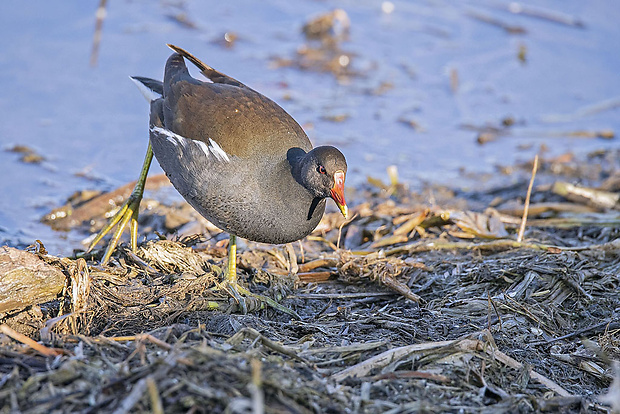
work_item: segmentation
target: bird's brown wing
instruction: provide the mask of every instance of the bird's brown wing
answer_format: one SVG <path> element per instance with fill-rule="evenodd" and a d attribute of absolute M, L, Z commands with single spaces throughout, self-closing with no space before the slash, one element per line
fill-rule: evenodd
<path fill-rule="evenodd" d="M 166 128 L 186 138 L 207 142 L 211 139 L 217 143 L 226 153 L 244 158 L 260 156 L 285 156 L 289 148 L 298 147 L 308 151 L 312 146 L 304 131 L 292 117 L 273 101 L 241 83 L 213 69 L 182 49 L 173 47 L 177 54 L 173 54 L 168 60 L 163 84 L 164 88 L 164 123 Z M 194 63 L 211 82 L 203 82 L 191 77 L 185 64 L 184 57 Z"/>

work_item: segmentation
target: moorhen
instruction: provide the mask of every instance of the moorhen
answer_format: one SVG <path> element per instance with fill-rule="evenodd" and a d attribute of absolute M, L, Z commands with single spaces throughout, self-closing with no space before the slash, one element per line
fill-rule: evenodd
<path fill-rule="evenodd" d="M 299 240 L 313 231 L 324 213 L 326 197 L 332 197 L 346 219 L 347 209 L 344 194 L 344 184 L 347 168 L 345 157 L 339 150 L 331 146 L 313 147 L 300 125 L 284 110 L 273 101 L 238 81 L 210 67 L 178 46 L 168 45 L 174 52 L 166 62 L 164 82 L 142 77 L 132 77 L 150 103 L 150 141 L 139 179 L 130 197 L 117 213 L 92 241 L 89 251 L 119 222 L 118 228 L 112 238 L 102 259 L 102 264 L 107 263 L 125 227 L 130 223 L 132 249 L 136 251 L 138 211 L 153 153 L 174 186 L 193 208 L 218 227 L 230 234 L 227 269 L 225 279 L 227 290 L 239 300 L 239 293 L 251 294 L 236 283 L 236 236 L 259 242 L 279 244 Z M 208 81 L 200 81 L 190 75 L 185 63 L 185 58 L 197 66 Z"/>

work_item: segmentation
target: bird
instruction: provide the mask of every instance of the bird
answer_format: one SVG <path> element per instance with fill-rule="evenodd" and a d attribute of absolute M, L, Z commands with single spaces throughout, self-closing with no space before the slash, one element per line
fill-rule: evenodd
<path fill-rule="evenodd" d="M 347 218 L 348 210 L 344 193 L 347 163 L 343 153 L 333 146 L 313 147 L 302 127 L 282 108 L 270 99 L 235 79 L 212 68 L 182 48 L 168 43 L 173 52 L 166 62 L 163 81 L 137 76 L 131 77 L 150 103 L 149 142 L 141 173 L 129 198 L 92 241 L 86 253 L 91 251 L 114 226 L 118 225 L 101 260 L 102 265 L 108 262 L 126 226 L 130 224 L 130 243 L 133 251 L 137 250 L 137 218 L 147 175 L 154 155 L 174 187 L 194 209 L 220 229 L 230 234 L 227 263 L 224 278 L 226 290 L 238 301 L 243 301 L 242 295 L 253 295 L 238 283 L 236 271 L 236 236 L 261 243 L 282 244 L 300 240 L 314 230 L 323 216 L 327 198 L 333 199 L 343 216 Z M 190 76 L 186 60 L 196 66 L 206 79 L 200 80 Z"/>

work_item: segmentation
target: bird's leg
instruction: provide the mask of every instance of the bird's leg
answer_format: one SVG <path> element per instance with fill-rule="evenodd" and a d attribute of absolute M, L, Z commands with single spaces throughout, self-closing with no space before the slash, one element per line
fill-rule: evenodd
<path fill-rule="evenodd" d="M 247 305 L 244 296 L 253 298 L 264 304 L 288 314 L 296 318 L 301 319 L 297 313 L 290 309 L 278 303 L 269 297 L 253 293 L 238 283 L 236 268 L 236 236 L 231 234 L 230 237 L 228 249 L 228 260 L 227 269 L 224 273 L 223 287 L 234 300 L 238 303 L 241 308 L 242 313 L 247 313 Z"/>
<path fill-rule="evenodd" d="M 299 275 L 298 277 L 299 267 L 297 257 L 295 250 L 292 243 L 287 243 L 285 246 L 286 255 L 288 260 L 288 275 L 277 279 L 278 281 L 279 287 L 283 292 L 290 288 L 294 289 L 298 285 L 299 281 Z"/>
<path fill-rule="evenodd" d="M 223 287 L 229 294 L 240 306 L 242 313 L 247 313 L 247 306 L 245 300 L 239 292 L 241 287 L 238 284 L 236 269 L 236 235 L 230 234 L 228 249 L 228 259 L 227 268 L 224 274 Z"/>
<path fill-rule="evenodd" d="M 227 282 L 237 285 L 236 262 L 236 236 L 232 234 L 230 236 L 228 248 L 228 261 L 226 277 Z"/>
<path fill-rule="evenodd" d="M 132 251 L 136 251 L 137 247 L 138 229 L 137 221 L 139 210 L 139 206 L 143 196 L 146 180 L 153 156 L 152 146 L 149 142 L 140 175 L 132 192 L 129 197 L 117 213 L 110 219 L 108 223 L 97 235 L 93 240 L 88 248 L 87 253 L 91 251 L 100 240 L 118 223 L 118 227 L 108 245 L 100 264 L 104 265 L 108 262 L 127 224 L 130 223 L 130 234 Z"/>
<path fill-rule="evenodd" d="M 286 243 L 285 248 L 287 253 L 289 264 L 289 275 L 296 276 L 299 270 L 299 267 L 297 261 L 297 256 L 293 247 L 292 243 Z"/>

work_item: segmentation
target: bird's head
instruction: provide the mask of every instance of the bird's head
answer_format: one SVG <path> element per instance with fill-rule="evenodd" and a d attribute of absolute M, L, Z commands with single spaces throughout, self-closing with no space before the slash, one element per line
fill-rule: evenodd
<path fill-rule="evenodd" d="M 348 208 L 345 200 L 344 191 L 344 186 L 347 169 L 347 164 L 344 156 L 337 148 L 330 146 L 320 146 L 306 153 L 301 160 L 300 177 L 302 184 L 316 197 L 325 198 L 329 197 L 333 199 L 344 217 L 346 218 L 348 214 Z"/>

